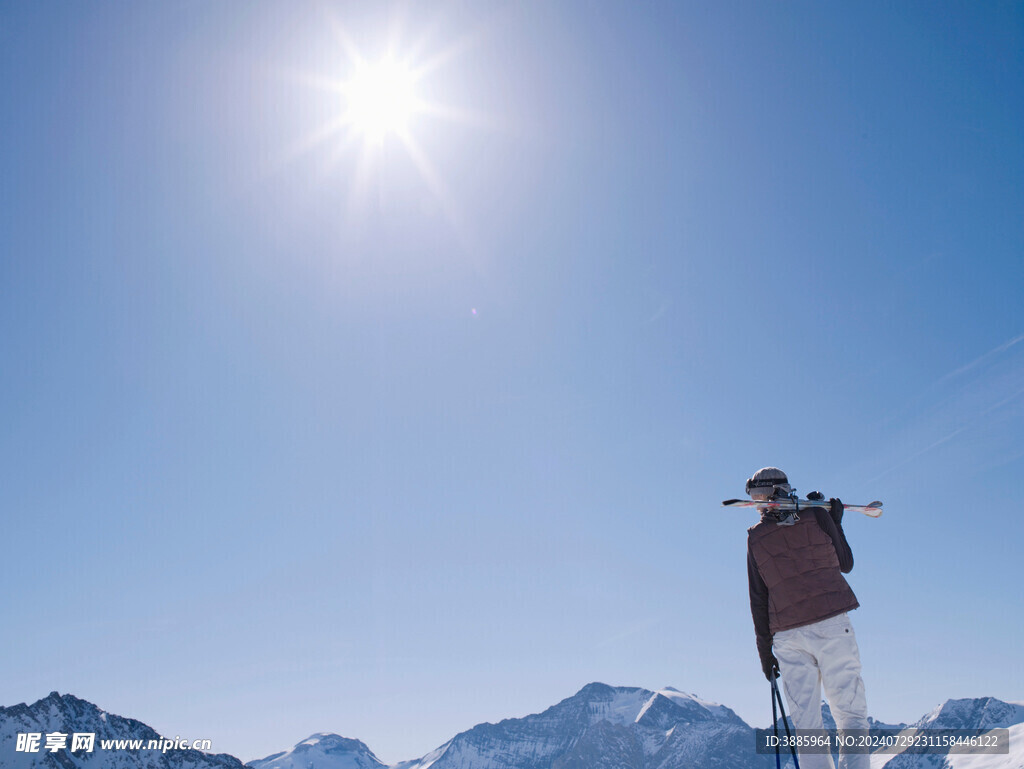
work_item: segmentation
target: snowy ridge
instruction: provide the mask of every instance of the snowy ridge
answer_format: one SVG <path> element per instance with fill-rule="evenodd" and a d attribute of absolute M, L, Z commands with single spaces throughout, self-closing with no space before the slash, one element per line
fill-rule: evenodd
<path fill-rule="evenodd" d="M 269 756 L 263 759 L 250 762 L 246 765 L 252 769 L 307 769 L 312 766 L 321 769 L 384 769 L 385 765 L 359 740 L 347 739 L 335 734 L 317 733 L 299 743 L 291 750 Z"/>
<path fill-rule="evenodd" d="M 871 769 L 962 769 L 1024 769 L 1024 707 L 1017 703 L 1008 703 L 992 698 L 948 700 L 914 723 L 910 728 L 927 729 L 962 729 L 966 730 L 1008 728 L 1010 735 L 1010 752 L 1006 754 L 978 753 L 941 753 L 929 755 L 901 753 L 896 755 L 877 753 L 871 757 Z"/>
<path fill-rule="evenodd" d="M 450 741 L 421 758 L 399 763 L 391 767 L 391 769 L 410 769 L 415 766 L 421 769 L 428 769 L 445 753 L 452 743 Z"/>
<path fill-rule="evenodd" d="M 1008 755 L 970 754 L 951 754 L 946 757 L 948 769 L 1024 769 L 1024 755 L 1021 750 L 1014 750 L 1014 746 L 1024 745 L 1024 723 L 1019 723 L 1009 727 L 1009 736 L 1011 751 Z M 1010 704 L 1019 705 L 1019 703 L 1007 703 Z"/>
<path fill-rule="evenodd" d="M 656 693 L 678 703 L 691 702 L 708 711 L 712 716 L 739 721 L 743 721 L 729 708 L 715 702 L 704 700 L 694 695 L 684 693 L 672 687 L 666 687 Z"/>
<path fill-rule="evenodd" d="M 753 754 L 753 730 L 727 708 L 671 688 L 654 691 L 632 687 L 613 687 L 596 682 L 541 713 L 496 724 L 481 724 L 456 736 L 449 744 L 422 759 L 402 763 L 395 769 L 603 769 L 678 769 L 693 765 L 732 767 L 736 769 L 768 767 L 768 757 Z"/>
<path fill-rule="evenodd" d="M 680 769 L 703 766 L 712 769 L 772 769 L 775 756 L 755 754 L 753 730 L 727 707 L 669 687 L 657 691 L 593 683 L 541 713 L 471 728 L 420 758 L 386 767 L 362 741 L 317 732 L 289 749 L 249 763 L 247 769 Z M 239 760 L 229 755 L 210 755 L 196 751 L 101 751 L 98 742 L 103 739 L 160 739 L 160 734 L 141 722 L 104 712 L 89 702 L 55 692 L 30 706 L 22 704 L 0 709 L 0 768 L 22 769 L 245 769 Z M 948 700 L 913 725 L 926 728 L 973 729 L 1009 728 L 1011 754 L 896 755 L 874 754 L 871 769 L 1024 769 L 1024 704 L 989 698 Z M 16 734 L 26 732 L 95 732 L 98 745 L 93 753 L 47 752 L 28 753 L 15 751 Z M 873 722 L 879 728 L 905 728 L 894 726 Z M 825 708 L 826 724 L 831 717 Z"/>
<path fill-rule="evenodd" d="M 162 752 L 158 750 L 101 750 L 101 740 L 142 740 L 144 744 L 162 737 L 155 730 L 139 721 L 104 712 L 94 705 L 71 695 L 54 692 L 30 706 L 23 703 L 10 707 L 0 707 L 0 767 L 7 769 L 35 769 L 45 767 L 71 769 L 243 769 L 243 764 L 237 758 L 224 754 L 212 755 L 196 750 Z M 67 734 L 70 748 L 70 735 L 76 732 L 96 734 L 94 752 L 62 750 L 51 752 L 42 749 L 46 741 L 41 741 L 40 752 L 16 752 L 17 733 L 38 733 L 44 735 L 55 732 Z"/>
<path fill-rule="evenodd" d="M 918 727 L 961 729 L 973 728 L 978 729 L 1005 728 L 1024 722 L 1024 705 L 1005 702 L 990 698 L 961 699 L 949 700 L 932 711 L 914 725 Z"/>
<path fill-rule="evenodd" d="M 627 725 L 638 721 L 652 694 L 642 689 L 634 689 L 616 688 L 608 699 L 602 698 L 597 698 L 588 703 L 588 712 L 592 723 L 603 721 L 618 725 Z"/>

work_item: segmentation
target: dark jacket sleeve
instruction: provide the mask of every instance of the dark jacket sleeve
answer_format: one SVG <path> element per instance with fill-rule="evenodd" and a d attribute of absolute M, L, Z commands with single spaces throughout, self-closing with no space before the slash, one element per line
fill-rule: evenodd
<path fill-rule="evenodd" d="M 831 539 L 839 560 L 840 570 L 844 573 L 851 573 L 854 563 L 852 551 L 846 539 L 841 523 L 836 523 L 828 511 L 820 507 L 813 507 L 812 510 L 820 527 Z"/>
<path fill-rule="evenodd" d="M 768 589 L 761 575 L 754 558 L 748 541 L 747 561 L 750 605 L 755 631 L 757 650 L 762 663 L 762 667 L 767 667 L 767 663 L 772 657 L 772 635 L 770 631 L 769 616 L 769 598 Z"/>

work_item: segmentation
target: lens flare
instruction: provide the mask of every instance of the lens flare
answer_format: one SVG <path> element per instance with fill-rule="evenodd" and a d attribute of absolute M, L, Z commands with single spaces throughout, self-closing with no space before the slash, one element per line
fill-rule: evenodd
<path fill-rule="evenodd" d="M 420 106 L 415 92 L 416 78 L 411 69 L 392 59 L 386 59 L 375 63 L 361 63 L 354 73 L 345 90 L 347 101 L 347 121 L 369 141 L 381 142 L 388 133 L 407 134 L 410 119 Z"/>

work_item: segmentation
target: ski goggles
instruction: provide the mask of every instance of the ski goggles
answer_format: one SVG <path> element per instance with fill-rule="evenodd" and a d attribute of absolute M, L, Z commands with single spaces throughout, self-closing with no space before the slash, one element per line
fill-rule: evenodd
<path fill-rule="evenodd" d="M 781 489 L 787 492 L 793 490 L 787 480 L 781 479 L 777 479 L 773 480 L 769 479 L 760 480 L 756 481 L 749 478 L 746 482 L 745 490 L 748 495 L 754 490 L 770 490 Z"/>

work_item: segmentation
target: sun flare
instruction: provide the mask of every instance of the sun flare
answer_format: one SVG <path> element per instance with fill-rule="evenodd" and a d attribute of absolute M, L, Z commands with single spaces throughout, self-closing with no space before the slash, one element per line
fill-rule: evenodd
<path fill-rule="evenodd" d="M 381 142 L 390 132 L 402 136 L 408 134 L 410 121 L 419 107 L 419 100 L 416 93 L 416 75 L 409 67 L 389 58 L 375 63 L 361 62 L 356 68 L 345 88 L 347 122 L 362 135 L 364 139 L 373 142 Z"/>
<path fill-rule="evenodd" d="M 429 204 L 442 213 L 466 244 L 471 240 L 464 217 L 439 168 L 434 163 L 431 150 L 449 138 L 450 132 L 438 132 L 439 121 L 461 129 L 489 124 L 487 117 L 477 111 L 454 105 L 444 97 L 452 90 L 444 78 L 446 69 L 453 67 L 463 53 L 477 44 L 474 36 L 464 37 L 449 45 L 434 46 L 431 39 L 438 26 L 431 22 L 419 36 L 407 41 L 399 31 L 412 28 L 405 18 L 397 20 L 388 35 L 370 48 L 378 55 L 367 55 L 337 16 L 327 12 L 327 26 L 337 46 L 335 55 L 323 60 L 334 62 L 333 72 L 294 72 L 297 81 L 326 96 L 329 101 L 317 105 L 326 119 L 297 139 L 285 154 L 285 160 L 322 150 L 318 165 L 321 180 L 346 178 L 349 191 L 346 221 L 355 221 L 381 205 L 383 187 L 404 164 L 413 167 L 433 201 Z"/>

